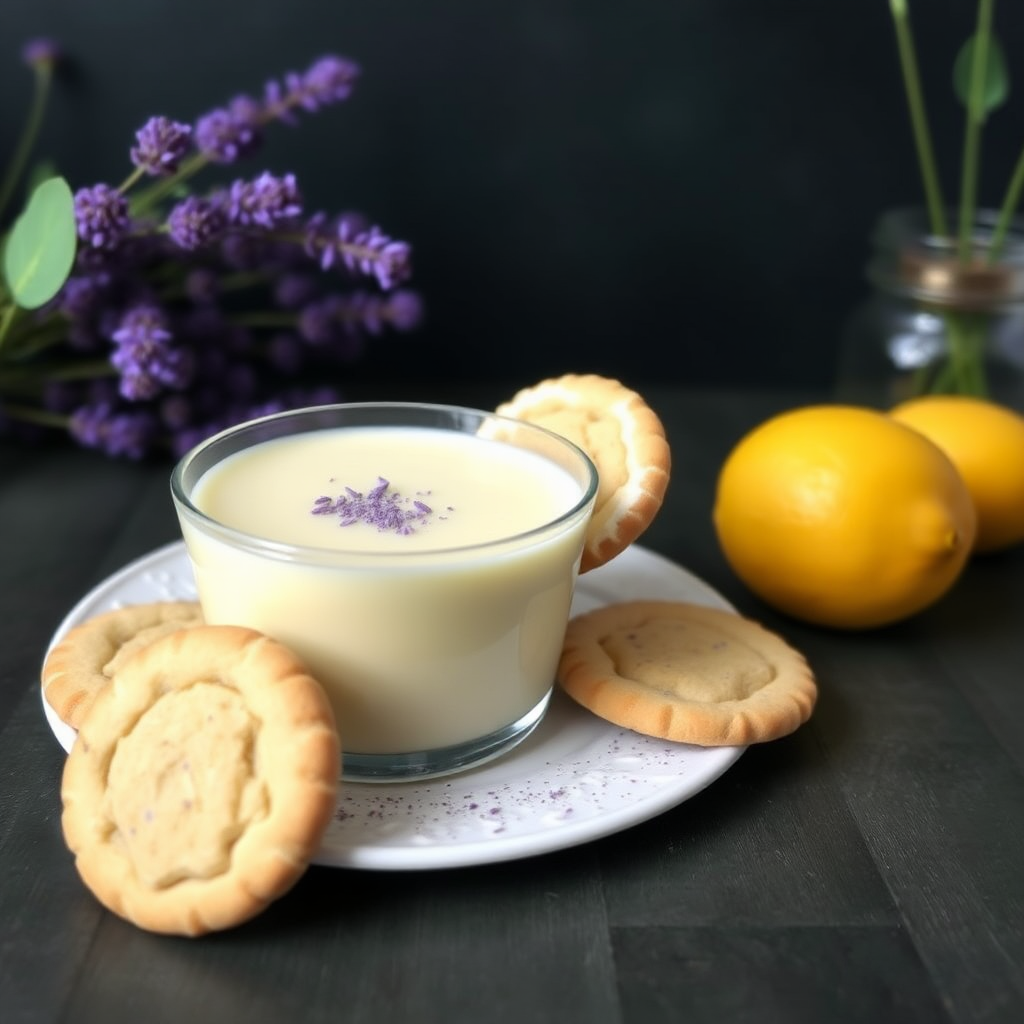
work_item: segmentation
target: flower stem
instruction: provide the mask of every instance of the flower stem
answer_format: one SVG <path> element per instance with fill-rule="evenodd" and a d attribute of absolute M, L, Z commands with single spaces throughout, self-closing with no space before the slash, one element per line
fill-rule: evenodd
<path fill-rule="evenodd" d="M 175 173 L 159 180 L 145 189 L 137 193 L 133 200 L 133 212 L 139 214 L 153 207 L 165 197 L 171 194 L 183 182 L 203 168 L 209 161 L 208 155 L 198 151 L 183 161 Z"/>
<path fill-rule="evenodd" d="M 225 275 L 219 279 L 217 287 L 220 291 L 239 290 L 266 284 L 271 275 L 267 271 L 259 270 L 239 271 Z"/>
<path fill-rule="evenodd" d="M 20 308 L 11 299 L 0 313 L 0 350 L 3 349 L 5 339 L 16 319 L 19 313 Z"/>
<path fill-rule="evenodd" d="M 118 191 L 123 194 L 127 192 L 132 186 L 142 178 L 145 172 L 143 168 L 137 167 L 132 172 L 118 187 Z"/>
<path fill-rule="evenodd" d="M 9 345 L 10 350 L 9 356 L 12 361 L 25 360 L 55 345 L 65 342 L 68 336 L 69 324 L 62 319 L 58 322 L 48 322 L 40 326 L 21 332 L 10 340 Z"/>
<path fill-rule="evenodd" d="M 35 86 L 33 98 L 23 131 L 11 160 L 0 188 L 0 214 L 1 216 L 22 174 L 39 132 L 45 109 L 52 79 L 52 62 L 46 61 L 35 65 Z"/>
<path fill-rule="evenodd" d="M 68 416 L 29 406 L 5 403 L 3 409 L 5 415 L 18 420 L 42 426 L 65 429 L 69 423 Z"/>
<path fill-rule="evenodd" d="M 51 381 L 93 380 L 118 375 L 115 368 L 107 359 L 94 359 L 79 363 L 53 364 L 38 365 L 34 364 L 0 367 L 0 391 L 10 391 L 13 387 L 24 391 L 27 386 L 36 390 L 43 382 Z"/>
<path fill-rule="evenodd" d="M 999 213 L 987 254 L 989 263 L 994 264 L 1000 258 L 1010 226 L 1019 203 L 1024 182 L 1024 149 L 1022 149 L 1018 159 Z"/>
<path fill-rule="evenodd" d="M 947 358 L 937 371 L 928 390 L 934 393 L 971 395 L 984 398 L 988 392 L 984 359 L 986 342 L 991 323 L 991 317 L 983 313 L 965 313 L 949 312 L 942 317 L 946 328 Z"/>
<path fill-rule="evenodd" d="M 97 359 L 75 364 L 69 364 L 47 372 L 48 379 L 63 381 L 78 380 L 89 380 L 99 378 L 117 376 L 117 371 L 107 359 Z"/>
<path fill-rule="evenodd" d="M 986 68 L 994 6 L 994 0 L 979 0 L 977 27 L 973 47 L 968 101 L 966 105 L 965 132 L 962 171 L 958 239 L 958 257 L 963 264 L 971 259 L 979 171 L 981 130 L 985 117 L 984 96 Z"/>
<path fill-rule="evenodd" d="M 293 327 L 297 321 L 297 314 L 289 311 L 270 311 L 253 311 L 237 314 L 229 318 L 231 322 L 241 326 L 250 327 L 263 327 L 267 328 L 280 327 Z"/>
<path fill-rule="evenodd" d="M 948 237 L 949 233 L 945 213 L 945 204 L 940 186 L 928 120 L 921 87 L 913 35 L 905 0 L 890 0 L 890 6 L 893 17 L 900 63 L 915 145 L 926 198 L 927 207 L 932 230 L 938 236 Z"/>
<path fill-rule="evenodd" d="M 268 271 L 239 271 L 225 276 L 217 280 L 216 287 L 219 294 L 235 291 L 239 291 L 266 285 L 272 276 Z M 159 297 L 164 300 L 172 300 L 180 298 L 186 294 L 183 280 L 172 279 L 170 275 L 163 275 L 168 278 L 167 284 L 158 291 Z"/>

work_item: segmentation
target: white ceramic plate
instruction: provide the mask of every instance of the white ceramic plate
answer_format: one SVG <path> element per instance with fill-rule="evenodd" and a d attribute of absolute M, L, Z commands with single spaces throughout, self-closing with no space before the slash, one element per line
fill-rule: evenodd
<path fill-rule="evenodd" d="M 314 862 L 322 865 L 375 870 L 416 870 L 446 868 L 510 860 L 571 847 L 622 830 L 653 817 L 697 794 L 727 770 L 743 752 L 743 747 L 703 748 L 651 739 L 600 720 L 557 692 L 547 715 L 535 732 L 510 753 L 477 769 L 422 782 L 343 785 L 338 810 Z M 732 607 L 719 594 L 681 567 L 635 544 L 611 562 L 580 578 L 573 606 L 574 615 L 614 601 L 637 599 L 685 600 L 726 608 Z M 124 605 L 159 600 L 195 599 L 195 586 L 182 542 L 159 549 L 121 569 L 87 594 L 68 614 L 51 639 L 51 647 L 73 626 L 98 613 Z M 77 734 L 60 721 L 44 699 L 43 706 L 49 725 L 65 750 L 69 750 Z"/>

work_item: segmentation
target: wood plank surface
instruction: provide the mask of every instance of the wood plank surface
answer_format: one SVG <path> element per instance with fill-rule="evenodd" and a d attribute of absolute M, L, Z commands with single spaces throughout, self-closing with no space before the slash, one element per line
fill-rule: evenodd
<path fill-rule="evenodd" d="M 42 716 L 37 677 L 46 643 L 62 617 L 85 592 L 124 564 L 179 536 L 168 489 L 169 464 L 121 464 L 66 447 L 35 452 L 0 445 L 0 1021 L 6 1024 L 65 1022 L 263 1022 L 644 1024 L 748 1021 L 793 1024 L 1021 1024 L 1024 1007 L 1024 549 L 974 561 L 948 597 L 909 622 L 860 634 L 823 630 L 779 616 L 742 587 L 723 561 L 710 520 L 715 475 L 729 449 L 749 427 L 801 399 L 783 392 L 695 392 L 663 387 L 649 396 L 667 424 L 675 465 L 669 498 L 643 543 L 695 571 L 737 606 L 803 650 L 819 679 L 821 696 L 813 720 L 791 737 L 750 749 L 708 789 L 654 819 L 587 845 L 521 861 L 458 869 L 389 873 L 313 867 L 290 894 L 245 926 L 195 942 L 146 934 L 102 910 L 80 882 L 59 830 L 62 754 Z"/>

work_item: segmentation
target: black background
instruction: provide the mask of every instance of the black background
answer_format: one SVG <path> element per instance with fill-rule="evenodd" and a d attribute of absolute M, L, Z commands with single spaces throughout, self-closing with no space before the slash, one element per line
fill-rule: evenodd
<path fill-rule="evenodd" d="M 124 179 L 134 131 L 153 113 L 188 121 L 240 92 L 259 93 L 264 82 L 330 51 L 359 60 L 364 74 L 352 101 L 272 131 L 268 146 L 245 169 L 297 173 L 309 209 L 361 209 L 389 233 L 414 244 L 417 285 L 428 303 L 429 321 L 413 336 L 378 342 L 353 372 L 377 381 L 522 379 L 571 370 L 610 373 L 632 382 L 829 384 L 843 319 L 863 295 L 869 229 L 883 208 L 917 202 L 920 194 L 887 0 L 634 0 L 629 4 L 607 0 L 379 0 L 357 3 L 316 0 L 4 0 L 2 11 L 0 153 L 11 150 L 31 82 L 19 56 L 22 42 L 35 35 L 54 36 L 75 59 L 54 97 L 41 149 L 76 186 Z M 947 194 L 958 187 L 962 115 L 951 91 L 952 58 L 974 25 L 974 0 L 919 0 L 911 9 Z M 1024 137 L 1024 101 L 1016 97 L 989 122 L 984 147 L 982 199 L 998 203 Z M 995 21 L 1010 58 L 1024 50 L 1024 4 L 1004 0 Z"/>

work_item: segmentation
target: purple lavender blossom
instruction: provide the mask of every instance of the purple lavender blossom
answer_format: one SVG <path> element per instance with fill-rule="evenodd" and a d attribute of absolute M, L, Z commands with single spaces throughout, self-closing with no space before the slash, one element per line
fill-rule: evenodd
<path fill-rule="evenodd" d="M 177 171 L 180 162 L 187 152 L 191 141 L 192 129 L 189 125 L 173 121 L 161 115 L 149 119 L 146 123 L 136 134 L 137 145 L 130 149 L 130 157 L 133 164 L 154 176 L 169 175 Z"/>
<path fill-rule="evenodd" d="M 139 368 L 129 366 L 122 371 L 120 382 L 120 395 L 132 402 L 145 402 L 155 398 L 161 392 L 160 383 L 156 378 Z"/>
<path fill-rule="evenodd" d="M 292 109 L 300 107 L 313 113 L 322 107 L 349 98 L 361 68 L 354 62 L 334 55 L 320 58 L 302 74 L 291 72 L 285 75 L 282 81 L 272 80 L 267 83 L 264 92 L 264 117 L 294 123 Z"/>
<path fill-rule="evenodd" d="M 281 223 L 295 219 L 302 214 L 302 202 L 294 173 L 278 177 L 268 172 L 264 172 L 252 181 L 238 180 L 231 185 L 228 201 L 228 219 L 235 226 L 257 226 L 269 229 Z"/>
<path fill-rule="evenodd" d="M 164 314 L 159 308 L 148 304 L 142 304 L 129 309 L 123 316 L 117 329 L 110 335 L 116 346 L 110 358 L 111 364 L 121 372 L 120 391 L 122 396 L 132 401 L 151 400 L 165 388 L 180 389 L 188 385 L 194 374 L 194 361 L 190 352 L 171 346 L 173 337 Z"/>
<path fill-rule="evenodd" d="M 191 251 L 203 248 L 222 238 L 227 226 L 227 218 L 221 206 L 209 200 L 193 196 L 189 196 L 173 207 L 168 217 L 167 223 L 169 237 L 179 248 Z"/>
<path fill-rule="evenodd" d="M 218 108 L 200 118 L 195 124 L 195 142 L 200 152 L 210 160 L 217 163 L 232 163 L 243 157 L 250 155 L 258 149 L 263 139 L 258 119 L 258 105 L 244 97 L 237 97 L 228 109 Z"/>
<path fill-rule="evenodd" d="M 309 344 L 315 346 L 324 346 L 331 345 L 342 337 L 342 329 L 345 313 L 345 301 L 341 295 L 331 295 L 309 304 L 300 311 L 297 325 L 301 337 Z"/>
<path fill-rule="evenodd" d="M 94 405 L 85 405 L 76 410 L 70 418 L 69 429 L 70 433 L 78 442 L 87 447 L 100 447 L 103 429 L 110 417 L 113 408 L 105 403 Z"/>
<path fill-rule="evenodd" d="M 135 133 L 130 155 L 136 169 L 122 191 L 101 183 L 79 191 L 75 198 L 76 230 L 81 240 L 72 274 L 59 295 L 39 315 L 43 338 L 56 319 L 61 331 L 40 368 L 33 404 L 70 421 L 69 434 L 81 444 L 110 454 L 140 458 L 156 450 L 182 452 L 213 432 L 241 421 L 285 409 L 340 401 L 340 394 L 332 386 L 294 387 L 294 382 L 340 380 L 339 365 L 358 356 L 370 335 L 413 328 L 423 314 L 417 294 L 395 287 L 409 275 L 410 250 L 356 213 L 312 219 L 302 246 L 303 203 L 295 176 L 268 173 L 187 198 L 157 188 L 152 209 L 135 220 L 125 194 L 145 174 L 188 176 L 205 161 L 227 163 L 256 151 L 269 121 L 287 120 L 349 97 L 360 72 L 353 62 L 325 56 L 301 72 L 282 76 L 257 98 L 242 93 L 190 126 L 157 116 Z M 45 71 L 58 58 L 57 48 L 42 41 L 38 49 L 26 48 L 25 59 Z M 367 283 L 330 281 L 316 266 L 370 279 Z M 88 368 L 82 380 L 59 381 L 65 364 L 74 372 L 77 363 Z M 102 360 L 101 377 L 91 376 Z"/>
<path fill-rule="evenodd" d="M 293 107 L 298 103 L 301 87 L 301 78 L 295 72 L 285 74 L 283 84 L 277 80 L 271 80 L 266 83 L 264 91 L 264 110 L 267 117 L 276 119 L 288 124 L 296 124 L 297 120 L 293 112 Z"/>
<path fill-rule="evenodd" d="M 155 441 L 157 424 L 152 414 L 144 411 L 121 412 L 109 403 L 82 406 L 71 415 L 69 425 L 69 434 L 84 447 L 99 449 L 109 456 L 125 456 L 132 459 L 141 459 L 146 455 Z"/>
<path fill-rule="evenodd" d="M 309 257 L 317 261 L 323 271 L 330 269 L 339 257 L 339 241 L 348 241 L 370 228 L 368 222 L 360 214 L 349 214 L 340 216 L 332 220 L 324 212 L 319 212 L 310 217 L 305 226 L 304 250 Z"/>
<path fill-rule="evenodd" d="M 342 250 L 343 259 L 350 270 L 357 270 L 367 275 L 375 276 L 382 289 L 387 290 L 408 279 L 411 274 L 411 248 L 407 243 L 393 240 L 374 226 L 368 231 L 355 237 L 353 246 Z"/>
<path fill-rule="evenodd" d="M 176 349 L 170 349 L 160 359 L 149 362 L 135 362 L 125 359 L 121 367 L 120 392 L 121 396 L 133 402 L 143 402 L 156 398 L 166 386 L 184 389 L 191 377 L 194 364 L 190 353 Z M 111 362 L 117 365 L 117 352 L 111 358 Z"/>
<path fill-rule="evenodd" d="M 50 39 L 41 37 L 30 40 L 22 48 L 22 60 L 31 67 L 38 68 L 44 66 L 53 66 L 62 59 L 63 53 L 58 44 Z"/>
<path fill-rule="evenodd" d="M 65 315 L 73 320 L 81 321 L 92 317 L 97 310 L 105 292 L 110 288 L 111 276 L 106 270 L 92 273 L 81 273 L 68 279 L 56 297 L 56 305 Z"/>
<path fill-rule="evenodd" d="M 298 320 L 299 335 L 309 344 L 318 347 L 334 346 L 343 358 L 352 358 L 361 350 L 350 343 L 364 334 L 379 335 L 387 324 L 398 330 L 410 330 L 419 324 L 422 311 L 419 295 L 408 291 L 400 291 L 388 296 L 362 291 L 356 291 L 346 295 L 332 294 L 311 302 L 301 309 Z"/>
<path fill-rule="evenodd" d="M 351 272 L 375 277 L 383 290 L 388 290 L 411 277 L 411 248 L 407 243 L 393 240 L 375 226 L 365 229 L 357 229 L 355 219 L 342 218 L 333 225 L 321 214 L 317 214 L 306 224 L 304 244 L 306 252 L 318 260 L 323 269 L 328 269 L 339 259 Z"/>
<path fill-rule="evenodd" d="M 392 327 L 401 332 L 411 331 L 419 326 L 423 317 L 423 301 L 416 292 L 404 289 L 395 291 L 389 296 L 385 313 L 385 317 Z"/>
<path fill-rule="evenodd" d="M 237 123 L 247 126 L 254 134 L 258 132 L 262 124 L 264 113 L 261 103 L 256 99 L 246 94 L 239 94 L 230 101 L 227 108 L 229 113 Z"/>
<path fill-rule="evenodd" d="M 74 195 L 74 204 L 78 238 L 96 250 L 109 250 L 115 248 L 127 234 L 130 228 L 128 201 L 118 190 L 108 185 L 102 183 L 81 189 Z"/>
<path fill-rule="evenodd" d="M 302 79 L 303 98 L 302 103 L 307 110 L 315 110 L 324 105 L 345 100 L 350 96 L 355 82 L 361 71 L 359 65 L 352 61 L 337 56 L 329 55 L 316 60 L 305 73 Z"/>
<path fill-rule="evenodd" d="M 319 290 L 316 279 L 307 274 L 290 273 L 284 274 L 274 282 L 273 287 L 274 300 L 279 307 L 286 309 L 292 309 L 300 307 L 313 300 Z"/>
<path fill-rule="evenodd" d="M 122 316 L 118 327 L 112 334 L 112 340 L 122 347 L 135 346 L 142 348 L 149 348 L 163 345 L 172 338 L 163 312 L 157 307 L 150 305 L 140 305 L 128 310 Z"/>
<path fill-rule="evenodd" d="M 337 229 L 337 222 L 332 222 L 324 211 L 318 211 L 309 218 L 304 227 L 303 249 L 308 257 L 318 262 L 322 269 L 329 269 L 336 255 L 336 251 L 333 245 L 333 235 Z"/>
<path fill-rule="evenodd" d="M 353 316 L 356 322 L 362 325 L 366 332 L 372 335 L 379 335 L 384 328 L 386 311 L 385 302 L 383 296 L 362 292 L 355 292 L 348 297 Z"/>

